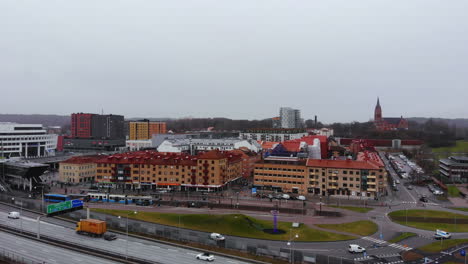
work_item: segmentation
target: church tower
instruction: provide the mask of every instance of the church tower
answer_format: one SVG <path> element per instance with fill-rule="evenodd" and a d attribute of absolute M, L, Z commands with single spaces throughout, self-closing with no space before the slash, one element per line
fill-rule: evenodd
<path fill-rule="evenodd" d="M 380 105 L 379 98 L 378 98 L 376 107 L 375 108 L 374 117 L 374 121 L 377 122 L 382 121 L 382 110 Z"/>

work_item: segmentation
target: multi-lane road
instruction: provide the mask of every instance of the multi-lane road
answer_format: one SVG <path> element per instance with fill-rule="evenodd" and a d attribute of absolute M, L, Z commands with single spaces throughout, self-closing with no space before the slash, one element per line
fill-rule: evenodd
<path fill-rule="evenodd" d="M 126 255 L 159 263 L 173 263 L 177 264 L 190 263 L 199 263 L 195 256 L 201 252 L 154 242 L 131 237 L 129 237 L 127 244 L 126 236 L 118 235 L 117 239 L 113 241 L 107 241 L 101 238 L 93 238 L 76 234 L 70 224 L 65 222 L 63 225 L 59 225 L 60 220 L 55 220 L 56 223 L 52 223 L 41 221 L 40 233 L 51 237 L 72 242 L 92 248 L 115 252 L 121 254 L 123 258 Z M 21 228 L 26 231 L 37 232 L 37 222 L 34 216 L 27 213 L 20 219 L 8 219 L 6 209 L 3 205 L 0 212 L 0 224 L 20 229 Z M 66 263 L 94 263 L 86 261 L 89 256 L 76 253 L 73 262 L 71 258 Z M 247 263 L 238 260 L 220 256 L 215 256 L 217 262 L 236 264 Z M 47 257 L 51 256 L 49 251 L 38 251 L 36 257 Z M 0 246 L 5 248 L 9 243 L 5 240 L 0 240 Z M 32 251 L 25 252 L 32 255 Z M 60 263 L 64 263 L 57 260 Z"/>

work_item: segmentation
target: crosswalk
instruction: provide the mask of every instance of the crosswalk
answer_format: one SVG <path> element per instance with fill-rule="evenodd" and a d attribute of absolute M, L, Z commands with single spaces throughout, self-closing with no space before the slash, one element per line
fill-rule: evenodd
<path fill-rule="evenodd" d="M 387 244 L 387 241 L 382 240 L 370 237 L 363 237 L 361 238 L 378 244 L 381 245 Z M 388 246 L 399 249 L 405 251 L 406 251 L 413 250 L 411 249 L 413 248 L 409 247 L 394 243 L 392 243 L 388 245 Z"/>
<path fill-rule="evenodd" d="M 383 258 L 393 258 L 397 257 L 400 258 L 400 255 L 398 254 L 387 254 L 385 255 L 368 256 L 362 257 L 354 258 L 354 261 L 358 261 L 363 262 L 367 260 L 370 260 L 376 258 L 382 259 Z M 396 263 L 402 263 L 405 261 L 399 260 L 391 262 L 377 262 L 373 264 L 383 263 L 387 263 L 387 264 L 391 263 L 395 264 Z"/>
<path fill-rule="evenodd" d="M 403 201 L 400 203 L 405 204 L 418 204 L 418 202 L 410 201 Z M 439 204 L 431 202 L 425 202 L 427 203 L 422 203 L 426 205 L 439 206 Z"/>

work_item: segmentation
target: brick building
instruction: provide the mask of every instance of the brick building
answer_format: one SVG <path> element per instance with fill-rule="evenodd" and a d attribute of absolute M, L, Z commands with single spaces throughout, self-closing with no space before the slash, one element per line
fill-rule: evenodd
<path fill-rule="evenodd" d="M 241 178 L 242 174 L 242 169 L 241 165 L 242 159 L 240 155 L 228 152 L 214 150 L 194 156 L 180 153 L 163 153 L 148 151 L 133 152 L 121 154 L 117 154 L 98 160 L 97 165 L 96 182 L 115 185 L 128 188 L 134 187 L 139 188 L 150 188 L 161 187 L 179 190 L 206 190 L 211 191 L 224 188 L 227 183 Z"/>
<path fill-rule="evenodd" d="M 77 183 L 94 182 L 96 175 L 96 161 L 102 158 L 101 156 L 77 156 L 64 161 L 60 162 L 59 171 L 59 181 L 62 182 L 73 183 Z"/>
<path fill-rule="evenodd" d="M 164 134 L 167 133 L 167 129 L 166 124 L 165 122 L 157 122 L 146 120 L 142 120 L 140 121 L 130 121 L 129 124 L 129 140 L 148 140 L 152 139 L 152 135 L 160 134 Z"/>
<path fill-rule="evenodd" d="M 380 105 L 379 99 L 378 98 L 374 113 L 374 123 L 376 127 L 376 129 L 382 131 L 389 130 L 408 129 L 408 122 L 407 120 L 402 117 L 404 116 L 394 118 L 394 117 L 390 118 L 386 118 L 382 117 L 382 109 Z"/>

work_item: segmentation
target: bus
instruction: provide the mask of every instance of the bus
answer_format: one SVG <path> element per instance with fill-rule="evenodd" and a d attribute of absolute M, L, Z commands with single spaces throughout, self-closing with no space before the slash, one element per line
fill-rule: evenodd
<path fill-rule="evenodd" d="M 88 201 L 88 195 L 80 194 L 57 194 L 47 193 L 49 194 L 44 194 L 44 201 L 47 202 L 51 202 L 56 203 L 73 200 L 77 200 Z"/>

